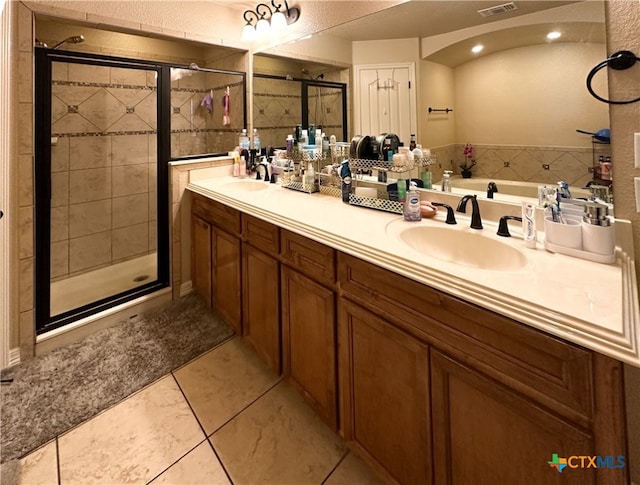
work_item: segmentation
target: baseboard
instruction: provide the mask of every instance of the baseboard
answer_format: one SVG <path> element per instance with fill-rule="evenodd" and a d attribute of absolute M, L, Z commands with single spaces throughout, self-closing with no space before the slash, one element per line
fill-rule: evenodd
<path fill-rule="evenodd" d="M 140 318 L 140 314 L 171 302 L 171 288 L 167 288 L 144 296 L 102 312 L 72 323 L 38 336 L 36 340 L 35 352 L 36 356 L 45 354 L 55 349 L 68 345 L 100 330 L 118 325 L 128 320 Z"/>
<path fill-rule="evenodd" d="M 9 350 L 9 358 L 8 367 L 10 367 L 17 364 L 21 362 L 20 349 L 18 348 L 14 348 Z"/>
<path fill-rule="evenodd" d="M 180 287 L 180 296 L 183 297 L 193 292 L 193 288 L 191 280 L 188 281 L 183 283 L 182 283 Z"/>

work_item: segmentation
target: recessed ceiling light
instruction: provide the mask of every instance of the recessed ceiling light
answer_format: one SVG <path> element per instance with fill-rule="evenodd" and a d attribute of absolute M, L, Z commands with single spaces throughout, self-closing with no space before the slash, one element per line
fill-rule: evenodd
<path fill-rule="evenodd" d="M 556 31 L 552 31 L 547 34 L 547 39 L 552 40 L 554 40 L 560 38 L 562 34 L 560 32 Z"/>
<path fill-rule="evenodd" d="M 474 53 L 478 53 L 482 51 L 484 47 L 480 44 L 475 46 L 470 50 Z"/>

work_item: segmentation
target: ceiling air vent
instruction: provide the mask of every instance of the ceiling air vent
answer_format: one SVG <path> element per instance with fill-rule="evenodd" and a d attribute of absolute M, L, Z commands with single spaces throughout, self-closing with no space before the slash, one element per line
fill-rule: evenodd
<path fill-rule="evenodd" d="M 507 3 L 491 7 L 476 11 L 478 14 L 484 17 L 487 17 L 499 14 L 507 13 L 518 9 L 517 5 L 512 2 Z"/>

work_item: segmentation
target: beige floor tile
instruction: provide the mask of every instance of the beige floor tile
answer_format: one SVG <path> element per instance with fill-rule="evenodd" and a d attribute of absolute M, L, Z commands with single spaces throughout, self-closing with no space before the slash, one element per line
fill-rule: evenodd
<path fill-rule="evenodd" d="M 341 441 L 314 413 L 294 390 L 285 383 L 280 383 L 221 429 L 210 438 L 221 460 L 235 485 L 256 484 L 300 485 L 311 484 L 320 484 L 329 474 L 345 453 L 345 448 Z"/>
<path fill-rule="evenodd" d="M 174 372 L 175 377 L 207 434 L 210 435 L 239 412 L 265 392 L 277 382 L 278 378 L 240 338 L 234 338 Z"/>
<path fill-rule="evenodd" d="M 349 453 L 324 483 L 323 485 L 384 485 L 387 483 L 376 475 L 362 460 L 352 453 Z"/>
<path fill-rule="evenodd" d="M 19 483 L 26 485 L 57 485 L 58 481 L 56 446 L 55 440 L 54 440 L 36 450 L 20 460 L 20 464 Z"/>
<path fill-rule="evenodd" d="M 230 481 L 207 440 L 199 445 L 192 451 L 150 483 L 150 485 L 230 485 Z"/>
<path fill-rule="evenodd" d="M 128 398 L 117 405 L 58 438 L 61 484 L 116 484 L 145 483 L 155 477 L 202 441 L 205 437 L 176 382 L 172 376 L 167 376 Z"/>

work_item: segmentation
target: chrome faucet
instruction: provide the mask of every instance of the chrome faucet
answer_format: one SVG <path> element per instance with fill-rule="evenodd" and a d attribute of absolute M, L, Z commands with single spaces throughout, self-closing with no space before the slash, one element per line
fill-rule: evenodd
<path fill-rule="evenodd" d="M 466 195 L 461 198 L 456 210 L 457 212 L 466 213 L 466 206 L 468 201 L 471 200 L 472 202 L 472 214 L 470 227 L 473 229 L 483 229 L 477 197 L 476 195 Z"/>

